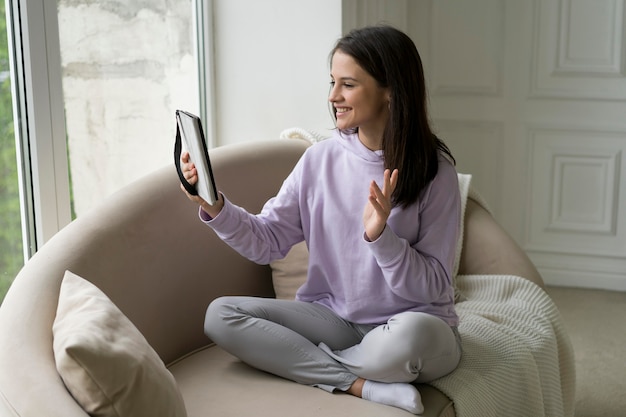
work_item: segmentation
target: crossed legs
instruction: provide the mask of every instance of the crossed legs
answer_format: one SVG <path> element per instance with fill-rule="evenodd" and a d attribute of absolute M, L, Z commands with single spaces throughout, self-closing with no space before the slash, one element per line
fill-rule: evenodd
<path fill-rule="evenodd" d="M 307 385 L 315 386 L 331 392 L 337 389 L 374 401 L 403 408 L 418 415 L 423 410 L 417 389 L 408 383 L 416 380 L 422 382 L 447 374 L 457 366 L 460 355 L 460 348 L 453 332 L 447 324 L 438 318 L 422 313 L 403 313 L 393 317 L 382 326 L 356 324 L 346 321 L 324 306 L 312 303 L 251 297 L 223 297 L 213 301 L 207 310 L 205 321 L 205 333 L 222 348 L 255 368 Z"/>

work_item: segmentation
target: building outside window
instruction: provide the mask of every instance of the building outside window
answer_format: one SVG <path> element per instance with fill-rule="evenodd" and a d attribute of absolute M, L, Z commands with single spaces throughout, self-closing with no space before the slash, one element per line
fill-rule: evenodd
<path fill-rule="evenodd" d="M 139 0 L 123 1 L 58 0 L 58 16 L 69 163 L 73 209 L 73 216 L 79 216 L 122 186 L 172 161 L 172 151 L 175 128 L 174 111 L 180 107 L 198 113 L 197 65 L 195 60 L 191 0 L 176 0 L 148 2 Z"/>

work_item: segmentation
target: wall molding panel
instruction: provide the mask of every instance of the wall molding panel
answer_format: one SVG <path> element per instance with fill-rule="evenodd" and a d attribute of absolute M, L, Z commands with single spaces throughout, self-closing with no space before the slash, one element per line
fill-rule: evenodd
<path fill-rule="evenodd" d="M 562 149 L 553 149 L 552 161 L 553 175 L 551 206 L 551 216 L 546 230 L 565 232 L 584 232 L 600 234 L 614 234 L 616 230 L 616 218 L 617 200 L 615 194 L 619 171 L 619 161 L 621 157 L 621 152 L 616 150 L 590 155 L 591 149 L 578 149 L 581 153 L 572 155 L 571 148 Z"/>
<path fill-rule="evenodd" d="M 498 122 L 487 122 L 465 121 L 445 119 L 439 119 L 434 121 L 436 133 L 450 148 L 457 163 L 457 172 L 472 174 L 472 185 L 488 202 L 493 214 L 497 217 L 500 209 L 501 189 L 501 166 L 503 147 L 503 125 Z"/>
<path fill-rule="evenodd" d="M 406 32 L 410 28 L 409 0 L 342 0 L 342 27 L 344 34 L 352 29 L 375 24 L 385 23 L 390 24 L 399 29 Z"/>
<path fill-rule="evenodd" d="M 623 76 L 622 37 L 624 5 L 622 0 L 561 0 L 560 13 L 560 26 L 558 34 L 558 61 L 554 74 L 576 75 Z M 592 33 L 596 36 L 588 36 Z"/>
<path fill-rule="evenodd" d="M 530 97 L 559 98 L 574 98 L 600 100 L 626 100 L 626 74 L 624 68 L 624 4 L 625 0 L 534 0 L 533 67 L 531 73 Z"/>
<path fill-rule="evenodd" d="M 452 0 L 439 0 L 432 3 L 431 10 L 431 65 L 431 92 L 436 95 L 471 95 L 500 96 L 502 92 L 504 42 L 505 2 L 498 0 L 475 0 L 471 2 L 460 2 Z M 471 12 L 477 8 L 484 11 L 479 14 Z"/>
<path fill-rule="evenodd" d="M 528 226 L 526 250 L 538 252 L 563 253 L 593 256 L 606 256 L 626 259 L 626 215 L 619 210 L 625 203 L 626 186 L 620 183 L 621 170 L 625 163 L 624 157 L 626 149 L 626 132 L 589 131 L 534 127 L 530 129 L 531 159 L 530 165 L 532 174 Z"/>

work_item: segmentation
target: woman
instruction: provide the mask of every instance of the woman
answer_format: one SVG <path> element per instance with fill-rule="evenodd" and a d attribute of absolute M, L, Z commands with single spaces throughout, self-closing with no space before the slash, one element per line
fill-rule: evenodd
<path fill-rule="evenodd" d="M 307 281 L 298 291 L 295 301 L 241 297 L 223 297 L 211 302 L 206 314 L 205 333 L 217 344 L 249 365 L 300 383 L 315 386 L 331 392 L 337 390 L 419 414 L 423 412 L 421 397 L 412 382 L 427 382 L 450 373 L 457 366 L 461 354 L 454 303 L 452 272 L 460 220 L 460 200 L 457 176 L 449 150 L 430 130 L 427 117 L 425 84 L 420 57 L 411 39 L 400 31 L 387 26 L 358 29 L 340 39 L 331 53 L 331 86 L 329 100 L 333 107 L 337 126 L 333 137 L 309 148 L 283 184 L 278 194 L 268 201 L 259 215 L 251 215 L 222 196 L 213 207 L 197 197 L 186 195 L 201 206 L 199 217 L 232 247 L 251 260 L 264 264 L 285 256 L 293 245 L 305 239 L 310 255 Z M 182 158 L 184 175 L 192 185 L 197 181 L 196 171 L 185 153 Z"/>

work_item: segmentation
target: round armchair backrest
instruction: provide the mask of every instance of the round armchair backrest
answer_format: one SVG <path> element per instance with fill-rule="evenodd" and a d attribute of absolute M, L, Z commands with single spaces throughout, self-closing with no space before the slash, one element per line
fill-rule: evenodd
<path fill-rule="evenodd" d="M 55 317 L 60 287 L 65 271 L 69 270 L 95 284 L 127 315 L 165 362 L 170 362 L 210 342 L 203 334 L 204 313 L 212 298 L 226 294 L 273 295 L 270 269 L 245 260 L 222 242 L 198 218 L 198 207 L 187 199 L 180 189 L 178 177 L 173 164 L 145 176 L 106 199 L 97 207 L 73 222 L 48 241 L 18 274 L 0 309 L 0 399 L 17 407 L 36 407 L 28 402 L 36 398 L 45 403 L 49 397 L 48 407 L 56 401 L 71 401 L 55 369 L 52 347 L 52 325 Z M 229 145 L 209 151 L 218 188 L 231 200 L 253 212 L 258 212 L 266 200 L 273 196 L 309 144 L 305 141 L 292 139 Z M 67 417 L 72 405 L 60 408 Z M 85 415 L 79 408 L 76 415 Z"/>

